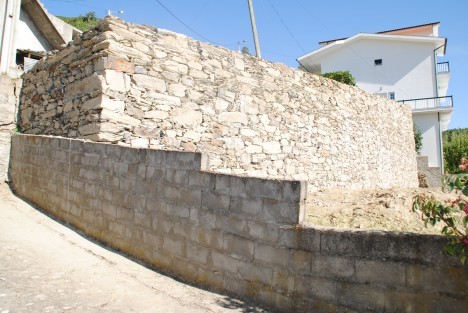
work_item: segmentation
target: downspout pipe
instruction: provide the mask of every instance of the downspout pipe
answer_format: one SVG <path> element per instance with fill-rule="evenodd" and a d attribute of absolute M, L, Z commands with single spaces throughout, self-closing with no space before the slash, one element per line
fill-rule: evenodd
<path fill-rule="evenodd" d="M 439 147 L 439 158 L 441 163 L 440 165 L 441 173 L 444 174 L 444 167 L 443 148 L 442 135 L 440 123 L 440 114 L 438 111 L 437 115 L 438 121 L 438 127 Z M 446 46 L 446 42 L 444 44 L 440 46 L 433 50 L 434 58 L 434 63 L 435 83 L 435 92 L 437 98 L 439 95 L 438 91 L 437 72 L 437 59 L 436 51 L 441 48 Z"/>

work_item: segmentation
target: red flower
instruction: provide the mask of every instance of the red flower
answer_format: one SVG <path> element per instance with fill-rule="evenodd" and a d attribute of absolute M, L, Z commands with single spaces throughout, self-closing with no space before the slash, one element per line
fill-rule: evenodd
<path fill-rule="evenodd" d="M 465 203 L 463 209 L 463 211 L 466 212 L 464 213 L 468 215 L 468 203 Z"/>

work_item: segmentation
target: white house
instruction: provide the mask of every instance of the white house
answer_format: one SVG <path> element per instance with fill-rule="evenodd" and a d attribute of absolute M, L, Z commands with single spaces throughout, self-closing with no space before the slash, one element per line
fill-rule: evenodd
<path fill-rule="evenodd" d="M 321 48 L 298 58 L 299 64 L 308 71 L 314 73 L 324 73 L 338 71 L 349 71 L 356 79 L 357 86 L 369 92 L 411 105 L 413 112 L 413 121 L 423 134 L 423 147 L 420 155 L 428 157 L 429 167 L 439 167 L 443 173 L 443 161 L 441 132 L 447 129 L 452 113 L 452 97 L 447 95 L 448 84 L 450 73 L 448 62 L 437 63 L 437 58 L 444 56 L 447 44 L 447 39 L 438 36 L 439 22 L 374 33 L 360 33 L 351 37 L 320 42 Z"/>
<path fill-rule="evenodd" d="M 61 45 L 66 43 L 72 39 L 74 34 L 79 31 L 68 24 L 47 12 L 39 0 L 2 0 L 0 6 L 0 74 L 7 74 L 11 77 L 19 76 L 23 69 L 27 69 L 33 65 L 35 61 L 43 57 L 47 51 L 58 49 Z"/>

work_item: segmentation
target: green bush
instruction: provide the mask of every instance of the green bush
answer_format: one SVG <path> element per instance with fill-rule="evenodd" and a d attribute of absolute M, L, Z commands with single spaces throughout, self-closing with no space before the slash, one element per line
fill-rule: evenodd
<path fill-rule="evenodd" d="M 90 29 L 95 26 L 98 22 L 99 18 L 96 17 L 95 12 L 89 12 L 84 15 L 85 16 L 81 15 L 77 17 L 70 17 L 56 16 L 59 18 L 76 28 L 82 31 L 86 31 Z"/>
<path fill-rule="evenodd" d="M 335 71 L 337 72 L 322 73 L 321 76 L 346 84 L 353 86 L 357 85 L 356 84 L 356 80 L 355 79 L 349 71 Z"/>
<path fill-rule="evenodd" d="M 413 131 L 415 143 L 415 150 L 419 156 L 422 149 L 422 141 L 423 137 L 421 132 L 420 129 L 413 124 Z"/>
<path fill-rule="evenodd" d="M 457 129 L 445 131 L 443 134 L 443 142 L 444 162 L 445 170 L 449 173 L 455 174 L 461 172 L 459 168 L 460 160 L 463 158 L 468 158 L 468 129 L 466 128 L 464 129 Z"/>

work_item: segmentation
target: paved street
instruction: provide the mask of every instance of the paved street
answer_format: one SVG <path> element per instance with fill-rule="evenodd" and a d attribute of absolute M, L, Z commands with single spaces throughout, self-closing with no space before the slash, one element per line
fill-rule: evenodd
<path fill-rule="evenodd" d="M 186 313 L 199 312 L 265 312 L 234 299 L 199 289 L 179 282 L 173 279 L 150 270 L 114 252 L 108 250 L 88 240 L 77 233 L 48 217 L 14 196 L 3 182 L 0 189 L 0 313 L 12 312 L 182 312 Z"/>

